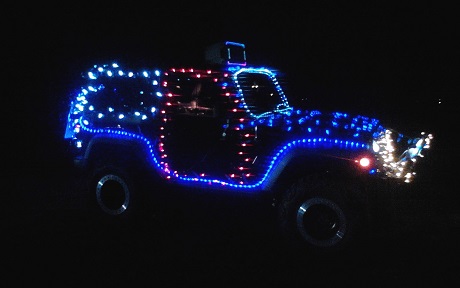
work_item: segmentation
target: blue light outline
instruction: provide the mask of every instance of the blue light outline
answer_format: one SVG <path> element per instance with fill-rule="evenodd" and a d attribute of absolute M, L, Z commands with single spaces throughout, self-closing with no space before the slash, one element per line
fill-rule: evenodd
<path fill-rule="evenodd" d="M 234 81 L 238 90 L 238 94 L 239 94 L 242 100 L 243 106 L 248 114 L 252 117 L 256 119 L 262 118 L 272 114 L 275 112 L 282 113 L 290 113 L 293 109 L 289 104 L 288 100 L 283 91 L 276 78 L 276 76 L 273 72 L 268 69 L 264 68 L 242 68 L 234 73 L 233 78 Z M 262 113 L 258 115 L 254 114 L 249 108 L 244 98 L 244 94 L 238 80 L 238 75 L 243 72 L 264 74 L 268 76 L 272 81 L 281 97 L 282 104 L 284 104 L 286 108 L 282 109 L 276 109 L 273 111 L 269 111 Z"/>
<path fill-rule="evenodd" d="M 333 145 L 340 148 L 344 145 L 349 148 L 362 149 L 369 149 L 369 144 L 362 143 L 357 141 L 344 140 L 321 137 L 303 138 L 290 141 L 284 145 L 280 145 L 281 147 L 271 158 L 265 172 L 262 174 L 261 179 L 254 184 L 237 184 L 222 180 L 217 179 L 193 177 L 189 177 L 174 173 L 172 169 L 162 166 L 155 152 L 156 151 L 151 140 L 141 135 L 134 133 L 115 129 L 103 128 L 92 129 L 85 126 L 80 119 L 80 122 L 82 129 L 89 133 L 96 134 L 106 134 L 110 136 L 114 136 L 121 138 L 136 140 L 142 143 L 143 142 L 147 149 L 149 156 L 155 165 L 155 167 L 160 173 L 160 175 L 165 175 L 165 178 L 170 177 L 184 182 L 206 184 L 218 184 L 223 187 L 253 190 L 262 186 L 269 177 L 271 172 L 275 171 L 276 166 L 287 154 L 291 150 L 303 144 L 323 144 Z"/>

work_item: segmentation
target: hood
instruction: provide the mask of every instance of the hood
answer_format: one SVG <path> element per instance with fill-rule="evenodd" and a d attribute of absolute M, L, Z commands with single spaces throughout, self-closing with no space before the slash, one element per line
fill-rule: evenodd
<path fill-rule="evenodd" d="M 424 131 L 420 131 L 412 134 L 404 134 L 383 124 L 379 119 L 358 115 L 352 115 L 347 113 L 337 112 L 330 112 L 326 113 L 316 110 L 310 110 L 290 109 L 282 113 L 274 114 L 270 117 L 263 117 L 259 118 L 259 123 L 263 123 L 269 126 L 278 126 L 297 135 L 317 137 L 363 143 L 367 143 L 367 148 L 374 158 L 377 168 L 377 172 L 385 177 L 398 179 L 408 183 L 412 181 L 416 173 L 417 162 L 425 156 L 426 150 L 430 148 L 433 140 L 433 135 Z"/>

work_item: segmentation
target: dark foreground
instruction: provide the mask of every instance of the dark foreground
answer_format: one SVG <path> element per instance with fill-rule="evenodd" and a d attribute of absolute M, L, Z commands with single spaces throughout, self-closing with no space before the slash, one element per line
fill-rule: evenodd
<path fill-rule="evenodd" d="M 100 284 L 106 286 L 156 286 L 161 287 L 207 283 L 221 286 L 252 285 L 301 286 L 331 286 L 348 284 L 373 287 L 395 285 L 454 286 L 460 284 L 459 274 L 460 212 L 458 208 L 458 198 L 451 198 L 447 192 L 448 182 L 428 188 L 417 197 L 403 198 L 390 210 L 392 221 L 380 221 L 378 231 L 373 233 L 367 243 L 344 255 L 325 257 L 299 253 L 292 247 L 287 247 L 274 229 L 270 220 L 258 210 L 245 206 L 219 207 L 219 203 L 204 203 L 187 207 L 168 207 L 172 212 L 167 220 L 147 215 L 142 221 L 118 226 L 95 221 L 85 209 L 78 196 L 80 180 L 71 173 L 71 168 L 60 166 L 50 169 L 22 172 L 6 176 L 8 201 L 4 201 L 2 239 L 3 284 L 9 286 L 53 284 L 65 287 Z"/>

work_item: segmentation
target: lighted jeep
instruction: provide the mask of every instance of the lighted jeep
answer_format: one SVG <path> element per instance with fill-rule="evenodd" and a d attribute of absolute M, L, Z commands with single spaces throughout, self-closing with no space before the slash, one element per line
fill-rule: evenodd
<path fill-rule="evenodd" d="M 329 113 L 292 107 L 280 84 L 276 70 L 247 65 L 244 44 L 230 42 L 213 45 L 206 52 L 206 64 L 201 67 L 173 67 L 135 71 L 118 63 L 96 65 L 82 75 L 83 84 L 72 93 L 65 133 L 76 166 L 87 174 L 91 202 L 95 208 L 111 218 L 120 219 L 135 215 L 146 208 L 151 197 L 176 191 L 185 191 L 189 197 L 198 191 L 219 195 L 236 195 L 260 200 L 270 206 L 277 218 L 276 224 L 287 238 L 317 251 L 334 251 L 346 247 L 366 230 L 371 219 L 372 201 L 378 199 L 392 187 L 408 187 L 417 176 L 417 170 L 423 164 L 425 149 L 430 147 L 433 135 L 422 132 L 409 136 L 390 129 L 377 119 L 340 112 Z"/>

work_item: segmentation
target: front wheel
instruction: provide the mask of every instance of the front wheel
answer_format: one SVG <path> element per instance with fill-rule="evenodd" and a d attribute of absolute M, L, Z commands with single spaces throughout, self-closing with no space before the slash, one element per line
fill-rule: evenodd
<path fill-rule="evenodd" d="M 347 233 L 347 229 L 350 229 L 345 213 L 337 203 L 329 199 L 321 197 L 314 197 L 305 200 L 297 209 L 296 214 L 296 222 L 297 230 L 303 238 L 309 243 L 315 246 L 322 247 L 332 247 L 339 244 L 343 240 Z"/>
<path fill-rule="evenodd" d="M 355 186 L 348 183 L 320 175 L 310 175 L 293 184 L 285 193 L 279 205 L 278 215 L 279 225 L 284 235 L 292 242 L 305 248 L 317 253 L 334 253 L 345 250 L 358 240 L 357 236 L 361 231 L 363 220 L 360 206 L 353 199 Z"/>

